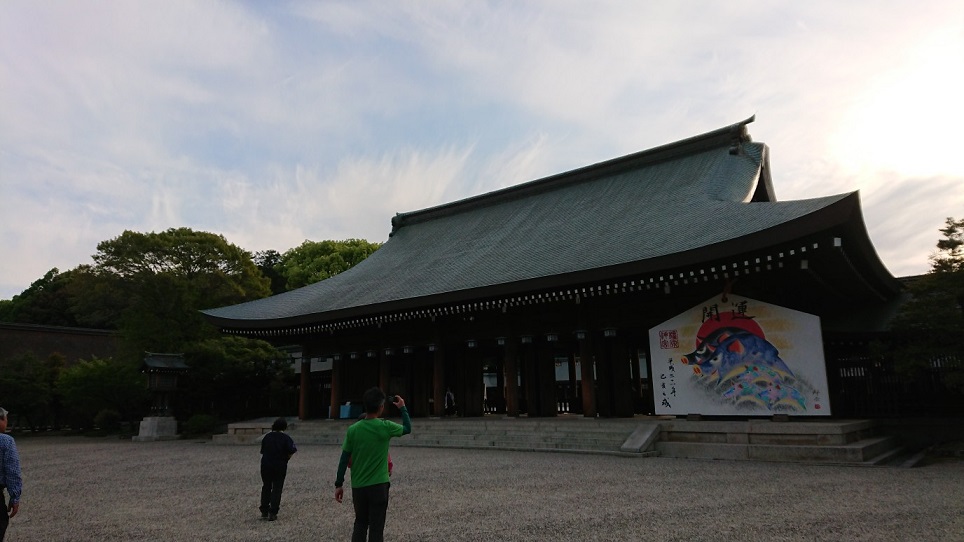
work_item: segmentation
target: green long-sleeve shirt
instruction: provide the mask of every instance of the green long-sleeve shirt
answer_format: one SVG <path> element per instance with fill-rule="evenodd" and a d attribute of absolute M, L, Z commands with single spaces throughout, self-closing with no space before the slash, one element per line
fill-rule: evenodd
<path fill-rule="evenodd" d="M 389 442 L 391 438 L 410 434 L 412 430 L 411 419 L 406 407 L 401 408 L 402 425 L 379 418 L 359 420 L 349 427 L 344 440 L 335 483 L 335 487 L 342 487 L 349 460 L 352 464 L 351 487 L 358 488 L 389 482 L 388 459 Z"/>

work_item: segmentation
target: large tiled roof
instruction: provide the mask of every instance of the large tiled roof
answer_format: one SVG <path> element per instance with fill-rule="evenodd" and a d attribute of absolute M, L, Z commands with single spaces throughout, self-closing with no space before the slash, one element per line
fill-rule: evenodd
<path fill-rule="evenodd" d="M 209 319 L 222 326 L 251 326 L 333 320 L 348 315 L 430 305 L 444 298 L 483 296 L 514 285 L 553 280 L 636 262 L 664 259 L 770 230 L 856 197 L 854 193 L 805 200 L 776 202 L 769 179 L 767 146 L 750 141 L 744 126 L 750 120 L 676 143 L 457 202 L 396 216 L 389 241 L 367 259 L 345 272 L 309 286 L 261 300 L 205 311 Z"/>

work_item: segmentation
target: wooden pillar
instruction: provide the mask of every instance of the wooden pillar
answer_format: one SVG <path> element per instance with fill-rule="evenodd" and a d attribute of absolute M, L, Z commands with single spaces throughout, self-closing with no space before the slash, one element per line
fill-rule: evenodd
<path fill-rule="evenodd" d="M 640 367 L 639 347 L 631 345 L 629 348 L 629 354 L 631 365 L 631 380 L 633 395 L 633 413 L 635 414 L 637 410 L 637 404 L 641 413 L 643 411 L 642 404 L 643 391 L 642 388 L 642 379 Z"/>
<path fill-rule="evenodd" d="M 442 416 L 444 413 L 445 380 L 444 354 L 441 345 L 436 343 L 434 352 L 430 352 L 433 365 L 433 392 L 434 416 Z"/>
<path fill-rule="evenodd" d="M 599 340 L 593 342 L 596 364 L 596 369 L 598 381 L 597 390 L 597 401 L 596 403 L 598 415 L 602 417 L 613 417 L 613 404 L 612 389 L 613 385 L 612 368 L 612 348 L 611 341 L 601 337 Z"/>
<path fill-rule="evenodd" d="M 462 416 L 469 417 L 479 417 L 483 415 L 483 387 L 482 354 L 480 348 L 474 347 L 472 348 L 466 348 L 462 368 L 465 377 L 463 389 L 464 389 L 462 405 L 460 409 Z"/>
<path fill-rule="evenodd" d="M 299 396 L 298 415 L 299 419 L 304 420 L 308 419 L 309 415 L 309 399 L 310 377 L 310 369 L 311 365 L 310 358 L 303 357 L 300 364 L 300 383 Z"/>
<path fill-rule="evenodd" d="M 387 394 L 389 393 L 391 371 L 390 364 L 390 357 L 387 353 L 385 348 L 380 347 L 378 353 L 378 386 L 383 392 Z"/>
<path fill-rule="evenodd" d="M 504 348 L 504 358 L 503 362 L 505 386 L 506 415 L 510 417 L 519 417 L 519 408 L 518 399 L 519 395 L 518 382 L 518 344 L 511 338 L 506 338 Z"/>
<path fill-rule="evenodd" d="M 540 352 L 537 359 L 537 383 L 539 398 L 539 416 L 552 417 L 557 416 L 558 412 L 556 377 L 555 368 L 555 351 L 552 343 L 540 344 Z"/>
<path fill-rule="evenodd" d="M 338 419 L 340 416 L 340 402 L 342 395 L 341 390 L 343 385 L 342 381 L 343 373 L 343 365 L 345 362 L 341 356 L 335 356 L 332 366 L 331 397 L 330 406 L 330 419 Z"/>
<path fill-rule="evenodd" d="M 520 338 L 522 341 L 519 347 L 519 360 L 521 368 L 522 377 L 523 395 L 525 399 L 525 411 L 529 417 L 539 416 L 539 402 L 538 381 L 536 368 L 537 360 L 535 354 L 531 336 L 525 336 Z"/>
<path fill-rule="evenodd" d="M 568 405 L 569 413 L 577 411 L 576 399 L 577 393 L 577 379 L 575 367 L 575 357 L 570 348 L 567 348 L 567 358 L 568 380 L 567 395 L 565 399 Z"/>
<path fill-rule="evenodd" d="M 410 398 L 406 397 L 407 402 L 411 398 L 411 411 L 413 416 L 418 417 L 425 417 L 430 415 L 428 398 L 430 397 L 430 391 L 429 380 L 431 376 L 427 368 L 427 360 L 421 352 L 406 355 L 411 361 L 414 375 L 413 390 L 413 396 Z"/>
<path fill-rule="evenodd" d="M 640 368 L 640 361 L 638 355 L 638 348 L 629 348 L 629 355 L 631 362 L 631 375 L 634 394 L 634 400 L 641 397 L 640 388 L 641 375 Z"/>
<path fill-rule="evenodd" d="M 594 362 L 589 333 L 580 331 L 578 338 L 579 352 L 581 371 L 581 383 L 582 405 L 584 417 L 597 417 L 596 396 L 596 384 L 594 374 Z"/>
<path fill-rule="evenodd" d="M 632 417 L 634 413 L 632 385 L 632 373 L 630 363 L 630 356 L 625 339 L 614 337 L 611 341 L 611 367 L 613 416 L 620 417 Z"/>

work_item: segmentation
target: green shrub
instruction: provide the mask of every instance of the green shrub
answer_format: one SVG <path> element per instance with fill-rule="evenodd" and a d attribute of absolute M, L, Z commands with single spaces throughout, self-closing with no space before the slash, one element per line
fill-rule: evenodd
<path fill-rule="evenodd" d="M 54 391 L 62 397 L 63 405 L 74 428 L 88 428 L 93 424 L 98 425 L 94 419 L 94 414 L 106 410 L 123 413 L 125 419 L 137 419 L 144 412 L 149 396 L 146 384 L 146 377 L 140 371 L 138 363 L 130 360 L 92 358 L 88 361 L 82 361 L 61 371 L 57 380 Z"/>
<path fill-rule="evenodd" d="M 121 414 L 115 410 L 109 409 L 103 409 L 97 413 L 94 419 L 94 424 L 101 430 L 110 433 L 119 431 L 121 423 Z"/>
<path fill-rule="evenodd" d="M 188 435 L 198 435 L 213 434 L 217 429 L 220 422 L 216 417 L 204 414 L 197 414 L 190 417 L 184 425 L 184 433 Z"/>

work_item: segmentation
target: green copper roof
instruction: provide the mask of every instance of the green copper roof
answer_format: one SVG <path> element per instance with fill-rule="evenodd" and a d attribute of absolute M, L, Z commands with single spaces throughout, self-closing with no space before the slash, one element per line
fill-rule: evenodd
<path fill-rule="evenodd" d="M 204 312 L 218 325 L 268 325 L 310 320 L 327 321 L 346 313 L 386 310 L 403 303 L 408 308 L 437 303 L 441 297 L 462 294 L 465 299 L 484 296 L 509 285 L 561 277 L 684 253 L 758 233 L 804 217 L 856 195 L 852 194 L 776 203 L 769 177 L 767 146 L 751 142 L 744 127 L 750 120 L 676 143 L 457 202 L 394 217 L 391 237 L 381 248 L 354 268 L 321 282 L 265 299 Z"/>
<path fill-rule="evenodd" d="M 142 364 L 150 370 L 168 370 L 175 371 L 188 370 L 189 367 L 184 360 L 183 354 L 153 353 L 147 352 Z"/>

